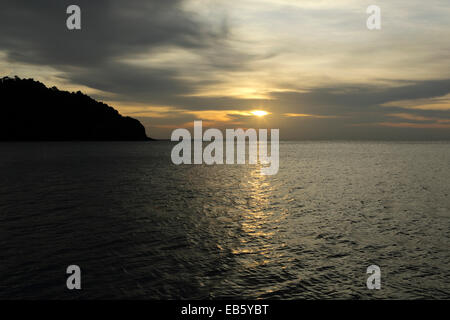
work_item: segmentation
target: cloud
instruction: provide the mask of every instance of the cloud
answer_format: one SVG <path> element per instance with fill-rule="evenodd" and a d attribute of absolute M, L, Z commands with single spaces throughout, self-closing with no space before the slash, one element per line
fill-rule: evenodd
<path fill-rule="evenodd" d="M 82 31 L 68 31 L 65 25 L 66 15 L 66 9 L 70 2 L 46 0 L 35 2 L 19 0 L 3 0 L 2 5 L 2 10 L 0 14 L 0 25 L 2 29 L 2 36 L 0 40 L 0 45 L 4 49 L 8 50 L 9 58 L 16 61 L 28 62 L 61 66 L 79 66 L 84 67 L 107 61 L 111 61 L 116 58 L 140 53 L 144 50 L 156 48 L 160 46 L 176 45 L 192 48 L 196 48 L 208 46 L 208 42 L 214 41 L 222 36 L 221 30 L 215 32 L 192 16 L 179 8 L 181 1 L 176 0 L 160 1 L 147 1 L 129 0 L 126 4 L 118 0 L 101 0 L 93 1 L 81 0 L 76 3 L 81 7 L 82 17 Z"/>
<path fill-rule="evenodd" d="M 138 116 L 151 129 L 156 127 L 168 129 L 160 132 L 167 137 L 171 128 L 203 117 L 207 120 L 233 125 L 268 125 L 244 114 L 257 108 L 273 113 L 264 119 L 272 126 L 279 126 L 289 137 L 367 136 L 382 137 L 396 129 L 408 129 L 403 123 L 411 123 L 410 129 L 438 129 L 450 138 L 444 119 L 449 119 L 450 72 L 446 67 L 450 62 L 448 38 L 450 31 L 448 1 L 435 0 L 425 3 L 415 0 L 409 2 L 408 7 L 387 1 L 382 2 L 383 26 L 381 32 L 369 32 L 365 27 L 365 9 L 369 3 L 355 0 L 337 1 L 242 0 L 238 3 L 219 0 L 169 0 L 161 1 L 77 0 L 82 11 L 82 31 L 69 31 L 66 27 L 66 8 L 73 2 L 46 0 L 38 1 L 3 0 L 0 15 L 0 69 L 9 74 L 27 74 L 39 79 L 54 79 L 47 84 L 87 91 L 98 99 L 117 103 L 122 113 Z M 421 136 L 412 132 L 411 137 Z"/>
<path fill-rule="evenodd" d="M 318 116 L 335 116 L 356 113 L 366 114 L 370 117 L 372 113 L 386 113 L 403 108 L 390 104 L 390 102 L 401 100 L 432 99 L 443 96 L 450 93 L 450 79 L 441 80 L 398 82 L 395 86 L 389 85 L 337 85 L 333 87 L 321 87 L 308 90 L 304 92 L 281 92 L 271 93 L 275 100 L 270 102 L 275 105 L 280 105 L 279 110 L 286 113 L 312 114 Z M 437 113 L 428 109 L 428 114 Z"/>
<path fill-rule="evenodd" d="M 68 31 L 65 24 L 67 16 L 66 9 L 70 2 L 46 0 L 35 2 L 19 0 L 4 0 L 0 12 L 0 27 L 2 34 L 0 38 L 0 51 L 5 52 L 7 61 L 20 65 L 20 63 L 50 66 L 63 74 L 62 78 L 67 81 L 126 96 L 142 96 L 157 93 L 156 99 L 163 94 L 172 95 L 183 95 L 194 91 L 197 80 L 193 81 L 182 79 L 183 70 L 162 65 L 156 62 L 152 64 L 134 65 L 125 62 L 139 57 L 155 55 L 178 47 L 191 52 L 210 69 L 243 69 L 248 55 L 239 52 L 227 44 L 228 30 L 224 21 L 217 21 L 213 24 L 203 21 L 195 14 L 184 9 L 182 0 L 154 1 L 131 0 L 126 2 L 116 0 L 78 1 L 82 15 L 82 31 Z"/>
<path fill-rule="evenodd" d="M 290 117 L 302 117 L 311 118 L 322 119 L 326 119 L 335 118 L 339 116 L 331 116 L 319 115 L 307 114 L 289 113 L 284 113 L 283 116 Z"/>

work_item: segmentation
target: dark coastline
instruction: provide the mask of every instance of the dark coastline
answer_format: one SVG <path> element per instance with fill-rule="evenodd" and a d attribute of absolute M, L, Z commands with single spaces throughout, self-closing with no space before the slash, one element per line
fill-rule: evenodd
<path fill-rule="evenodd" d="M 144 126 L 136 119 L 121 115 L 117 110 L 106 104 L 95 100 L 79 91 L 75 92 L 61 91 L 55 87 L 49 88 L 40 82 L 30 79 L 26 79 L 3 77 L 0 81 L 0 114 L 0 141 L 131 141 L 153 141 L 146 134 Z"/>

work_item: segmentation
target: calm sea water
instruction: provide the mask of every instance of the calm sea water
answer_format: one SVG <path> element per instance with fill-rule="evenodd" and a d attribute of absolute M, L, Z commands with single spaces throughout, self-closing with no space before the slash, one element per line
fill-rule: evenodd
<path fill-rule="evenodd" d="M 358 298 L 450 298 L 450 143 L 429 143 L 283 142 L 280 147 L 280 170 L 276 176 L 262 176 L 256 165 L 174 166 L 170 160 L 171 143 L 167 142 L 88 143 L 0 143 L 0 299 L 22 298 L 67 299 L 77 298 L 172 299 L 236 298 L 331 299 Z M 66 290 L 66 267 L 72 264 L 80 265 L 82 272 L 82 291 Z M 382 290 L 368 290 L 366 286 L 366 268 L 372 264 L 381 266 Z"/>

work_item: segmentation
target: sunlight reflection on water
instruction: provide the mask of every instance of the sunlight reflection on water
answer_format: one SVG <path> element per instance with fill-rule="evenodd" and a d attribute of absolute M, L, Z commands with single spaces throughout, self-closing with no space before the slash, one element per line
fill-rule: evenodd
<path fill-rule="evenodd" d="M 280 147 L 280 172 L 273 176 L 261 176 L 259 165 L 174 166 L 170 160 L 171 143 L 75 143 L 3 144 L 0 165 L 2 181 L 0 188 L 0 242 L 2 246 L 0 253 L 0 298 L 71 298 L 63 287 L 65 266 L 76 263 L 82 267 L 84 289 L 74 296 L 85 298 L 192 298 L 427 298 L 434 297 L 449 298 L 450 273 L 449 268 L 450 193 L 449 178 L 450 148 L 445 144 L 323 142 L 319 143 L 282 143 Z M 374 263 L 382 267 L 383 290 L 376 292 L 366 290 L 366 267 Z"/>

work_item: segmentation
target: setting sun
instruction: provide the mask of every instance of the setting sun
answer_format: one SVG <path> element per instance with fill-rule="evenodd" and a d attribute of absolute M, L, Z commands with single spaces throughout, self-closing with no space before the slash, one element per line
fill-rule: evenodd
<path fill-rule="evenodd" d="M 268 112 L 261 110 L 253 110 L 255 111 L 251 111 L 251 115 L 252 114 L 256 116 L 261 117 L 269 114 Z"/>

